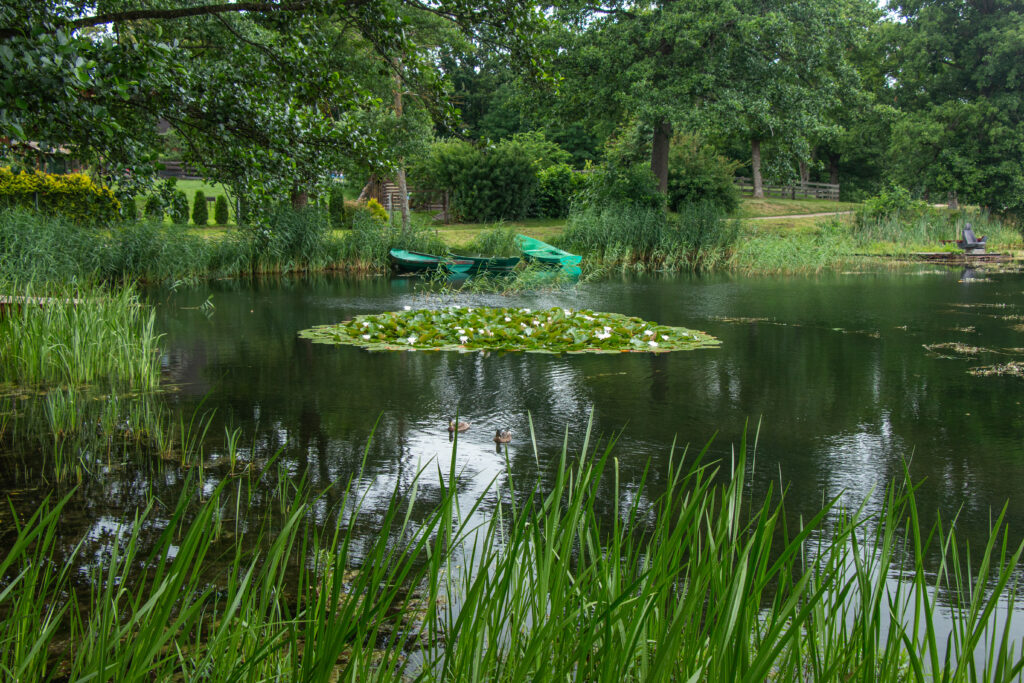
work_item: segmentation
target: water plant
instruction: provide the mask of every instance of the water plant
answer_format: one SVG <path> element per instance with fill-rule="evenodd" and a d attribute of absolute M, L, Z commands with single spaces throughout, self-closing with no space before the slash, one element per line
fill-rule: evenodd
<path fill-rule="evenodd" d="M 42 504 L 16 524 L 0 567 L 0 667 L 13 680 L 189 680 L 530 681 L 767 680 L 975 681 L 1020 680 L 1024 662 L 1013 628 L 1014 575 L 1023 549 L 1009 545 L 997 515 L 988 544 L 965 555 L 949 527 L 923 528 L 909 480 L 892 484 L 878 513 L 827 502 L 818 515 L 790 524 L 782 497 L 769 489 L 763 503 L 747 497 L 753 465 L 742 442 L 726 462 L 707 462 L 707 452 L 675 454 L 664 471 L 650 472 L 637 484 L 622 484 L 612 444 L 597 446 L 589 433 L 577 458 L 561 449 L 552 483 L 527 482 L 511 468 L 478 499 L 461 500 L 457 441 L 449 464 L 428 487 L 422 467 L 372 511 L 358 476 L 337 487 L 335 510 L 348 512 L 323 521 L 323 502 L 281 465 L 273 495 L 280 509 L 261 523 L 227 529 L 220 513 L 244 505 L 246 483 L 230 478 L 204 489 L 193 479 L 159 522 L 157 501 L 125 516 L 99 548 L 60 540 L 59 522 L 72 497 Z M 372 514 L 379 533 L 360 537 L 361 512 Z M 159 528 L 150 546 L 145 530 Z"/>
<path fill-rule="evenodd" d="M 10 284 L 2 289 L 9 291 L 6 314 L 0 320 L 0 381 L 18 384 L 78 386 L 97 383 L 141 390 L 155 389 L 161 379 L 156 347 L 160 336 L 154 329 L 154 312 L 140 302 L 133 288 L 123 288 L 112 291 L 96 287 L 78 287 L 64 286 L 41 289 L 30 284 L 20 285 Z"/>
<path fill-rule="evenodd" d="M 433 310 L 423 309 L 360 316 L 335 325 L 319 326 L 300 332 L 300 336 L 321 343 L 354 345 L 373 350 L 444 350 L 479 351 L 492 350 L 555 353 L 598 353 L 643 352 L 660 353 L 716 346 L 720 343 L 710 335 L 685 328 L 665 326 L 620 314 L 559 308 L 533 311 L 528 308 L 482 308 L 460 307 Z"/>

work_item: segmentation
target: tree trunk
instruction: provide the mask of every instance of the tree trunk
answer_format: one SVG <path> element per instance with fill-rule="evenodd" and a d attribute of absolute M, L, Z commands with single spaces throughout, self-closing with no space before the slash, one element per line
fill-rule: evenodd
<path fill-rule="evenodd" d="M 953 210 L 959 210 L 958 195 L 955 190 L 949 193 L 948 202 L 948 209 Z"/>
<path fill-rule="evenodd" d="M 306 208 L 308 204 L 308 192 L 301 190 L 297 187 L 294 187 L 291 192 L 291 196 L 290 197 L 292 208 L 297 211 Z"/>
<path fill-rule="evenodd" d="M 839 185 L 839 155 L 829 155 L 829 172 L 830 176 L 829 183 Z"/>
<path fill-rule="evenodd" d="M 663 119 L 654 126 L 652 146 L 651 169 L 657 180 L 659 193 L 666 194 L 668 182 L 668 158 L 672 128 L 671 123 Z"/>
<path fill-rule="evenodd" d="M 396 179 L 399 195 L 399 204 L 401 215 L 403 234 L 408 232 L 410 225 L 410 215 L 407 184 L 404 163 L 404 158 L 399 158 Z M 403 86 L 402 77 L 402 67 L 401 60 L 396 58 L 395 63 L 396 72 L 395 77 L 395 84 L 394 105 L 396 118 L 401 118 L 403 114 L 402 91 Z"/>
<path fill-rule="evenodd" d="M 763 182 L 761 174 L 761 159 L 760 140 L 755 138 L 751 140 L 752 152 L 752 166 L 751 166 L 753 186 L 753 198 L 764 198 Z"/>
<path fill-rule="evenodd" d="M 810 180 L 810 167 L 808 162 L 800 159 L 799 164 L 799 172 L 801 188 L 802 190 L 806 190 L 807 185 Z"/>

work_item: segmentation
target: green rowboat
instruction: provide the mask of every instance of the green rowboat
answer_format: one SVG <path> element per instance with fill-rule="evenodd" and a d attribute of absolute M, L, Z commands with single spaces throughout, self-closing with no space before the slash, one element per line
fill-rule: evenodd
<path fill-rule="evenodd" d="M 473 266 L 473 262 L 465 259 L 445 257 L 399 249 L 391 249 L 388 254 L 393 265 L 398 271 L 410 273 L 418 273 L 435 271 L 439 269 L 443 269 L 450 273 L 467 274 Z"/>
<path fill-rule="evenodd" d="M 580 263 L 583 258 L 579 255 L 573 254 L 557 248 L 539 240 L 518 233 L 515 239 L 526 260 L 552 265 L 574 266 Z"/>
<path fill-rule="evenodd" d="M 471 261 L 473 265 L 468 272 L 474 274 L 485 272 L 496 273 L 507 273 L 512 271 L 518 264 L 521 258 L 517 257 L 486 257 L 458 255 L 452 254 L 450 258 L 460 261 L 466 260 Z"/>

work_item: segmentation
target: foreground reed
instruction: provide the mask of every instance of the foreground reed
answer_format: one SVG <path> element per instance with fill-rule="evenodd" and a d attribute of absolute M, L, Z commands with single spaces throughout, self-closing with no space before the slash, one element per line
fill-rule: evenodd
<path fill-rule="evenodd" d="M 263 523 L 243 522 L 231 513 L 246 501 L 244 490 L 193 482 L 161 521 L 154 505 L 126 518 L 101 563 L 86 563 L 81 544 L 68 546 L 58 541 L 59 518 L 69 498 L 44 506 L 18 527 L 0 566 L 0 668 L 12 680 L 287 680 L 560 681 L 1020 680 L 1024 660 L 1013 636 L 1014 574 L 1022 549 L 1010 547 L 997 518 L 990 542 L 979 554 L 961 555 L 951 530 L 921 528 L 911 486 L 892 486 L 881 514 L 826 505 L 819 515 L 792 527 L 778 497 L 757 505 L 747 498 L 745 445 L 725 468 L 683 455 L 656 476 L 664 493 L 654 496 L 646 483 L 623 485 L 611 449 L 585 451 L 574 463 L 563 449 L 553 482 L 543 487 L 508 476 L 479 500 L 459 500 L 456 444 L 450 467 L 428 486 L 426 468 L 379 507 L 353 481 L 335 498 L 336 522 L 321 526 L 318 501 L 282 470 L 268 495 L 277 501 Z M 142 529 L 163 528 L 153 548 L 143 547 Z M 69 568 L 76 562 L 90 568 L 83 588 Z M 374 533 L 358 532 L 364 512 L 374 517 Z M 939 566 L 925 564 L 935 552 Z"/>

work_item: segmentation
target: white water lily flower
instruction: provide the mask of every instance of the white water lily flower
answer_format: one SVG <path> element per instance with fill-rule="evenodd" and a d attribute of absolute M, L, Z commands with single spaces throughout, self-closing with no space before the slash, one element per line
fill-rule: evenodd
<path fill-rule="evenodd" d="M 406 342 L 410 345 L 414 344 L 416 342 L 417 338 L 416 336 L 411 336 L 406 339 Z"/>
<path fill-rule="evenodd" d="M 370 339 L 370 335 L 369 334 L 365 334 L 361 336 L 364 340 L 368 340 Z"/>
<path fill-rule="evenodd" d="M 588 321 L 593 321 L 594 319 L 594 318 L 588 315 L 584 315 L 583 318 Z"/>
<path fill-rule="evenodd" d="M 662 340 L 667 341 L 669 340 L 669 336 L 667 335 L 660 335 L 662 336 Z"/>
<path fill-rule="evenodd" d="M 461 343 L 463 343 L 467 342 L 469 336 L 463 335 L 459 337 Z"/>
<path fill-rule="evenodd" d="M 565 316 L 569 316 L 571 315 L 571 311 L 568 309 L 563 309 L 563 312 Z"/>
<path fill-rule="evenodd" d="M 403 305 L 403 310 L 408 311 L 410 311 L 412 306 L 406 305 L 404 307 Z"/>
<path fill-rule="evenodd" d="M 521 312 L 528 313 L 530 313 L 532 309 L 528 308 L 523 308 L 522 307 Z"/>
<path fill-rule="evenodd" d="M 653 330 L 647 329 L 648 330 L 644 330 L 643 334 L 646 336 L 653 336 L 657 333 Z"/>
<path fill-rule="evenodd" d="M 510 317 L 506 316 L 504 319 L 505 322 L 511 322 L 512 319 Z"/>
<path fill-rule="evenodd" d="M 659 345 L 657 342 L 652 340 L 648 342 L 649 346 L 654 347 L 658 347 Z"/>
<path fill-rule="evenodd" d="M 604 332 L 602 333 L 600 332 L 595 334 L 595 337 L 599 339 L 606 339 L 610 337 L 611 336 L 610 332 Z"/>
<path fill-rule="evenodd" d="M 371 324 L 367 321 L 363 321 L 362 323 L 362 327 L 367 327 Z"/>

